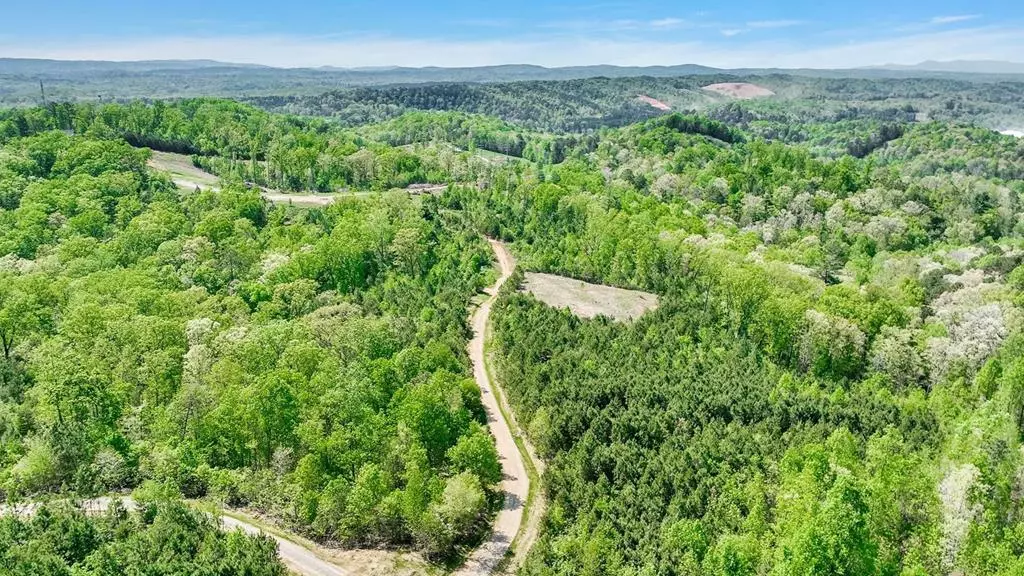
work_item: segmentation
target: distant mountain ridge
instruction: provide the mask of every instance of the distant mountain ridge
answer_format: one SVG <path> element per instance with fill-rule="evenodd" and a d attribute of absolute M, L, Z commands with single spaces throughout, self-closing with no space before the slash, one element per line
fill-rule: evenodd
<path fill-rule="evenodd" d="M 283 68 L 254 64 L 232 63 L 210 60 L 79 61 L 13 58 L 0 58 L 0 74 L 8 75 L 52 77 L 66 75 L 105 73 L 127 73 L 131 74 L 184 72 L 211 73 L 230 71 L 253 71 L 282 74 L 320 73 L 338 75 L 342 82 L 347 78 L 356 84 L 416 82 L 481 82 L 523 80 L 560 80 L 599 77 L 617 78 L 642 76 L 663 77 L 721 74 L 751 75 L 783 74 L 830 77 L 902 77 L 919 73 L 930 76 L 951 74 L 1024 75 L 1024 63 L 996 61 L 928 61 L 912 65 L 890 64 L 848 69 L 718 68 L 694 64 L 663 66 L 632 66 L 598 65 L 551 67 L 527 64 L 513 64 L 475 67 L 413 67 L 391 66 L 345 68 L 332 66 L 309 68 Z"/>
<path fill-rule="evenodd" d="M 24 58 L 0 58 L 0 74 L 43 74 L 89 72 L 147 72 L 165 70 L 196 70 L 214 68 L 271 69 L 272 67 L 254 64 L 229 63 L 212 60 L 151 60 L 129 61 L 73 60 L 32 59 Z"/>
<path fill-rule="evenodd" d="M 1024 73 L 968 73 L 942 70 L 873 68 L 869 69 L 723 69 L 694 64 L 641 67 L 601 65 L 554 68 L 525 64 L 456 68 L 428 67 L 320 68 L 285 68 L 204 60 L 167 60 L 122 62 L 41 60 L 10 58 L 0 58 L 0 106 L 27 106 L 49 101 L 97 100 L 102 101 L 142 98 L 176 98 L 206 96 L 249 98 L 277 96 L 310 96 L 347 88 L 393 87 L 418 85 L 564 82 L 566 91 L 577 92 L 587 80 L 625 81 L 683 83 L 692 89 L 716 83 L 741 81 L 770 86 L 779 78 L 819 78 L 829 80 L 859 79 L 868 80 L 937 79 L 973 83 L 1024 81 Z M 922 63 L 921 67 L 954 70 L 981 68 L 961 63 Z M 985 70 L 1017 70 L 1009 63 L 987 63 Z M 636 89 L 643 95 L 653 86 Z"/>
<path fill-rule="evenodd" d="M 880 66 L 867 67 L 863 69 L 902 71 L 946 72 L 951 73 L 974 74 L 1024 74 L 1024 63 L 989 60 L 971 60 L 935 61 L 931 60 L 912 65 L 887 64 Z"/>

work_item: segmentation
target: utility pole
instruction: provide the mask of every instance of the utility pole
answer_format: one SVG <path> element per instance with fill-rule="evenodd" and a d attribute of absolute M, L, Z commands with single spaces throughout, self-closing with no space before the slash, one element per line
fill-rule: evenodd
<path fill-rule="evenodd" d="M 42 80 L 39 81 L 41 94 L 42 101 L 42 105 L 45 107 L 47 103 L 45 94 L 44 85 Z"/>

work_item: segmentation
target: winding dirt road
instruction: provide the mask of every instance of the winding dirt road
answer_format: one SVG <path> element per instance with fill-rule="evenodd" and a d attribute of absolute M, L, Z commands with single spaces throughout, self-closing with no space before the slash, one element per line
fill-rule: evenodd
<path fill-rule="evenodd" d="M 474 377 L 481 391 L 482 400 L 488 417 L 488 426 L 495 439 L 504 478 L 500 487 L 505 494 L 505 502 L 495 521 L 491 536 L 472 553 L 463 566 L 455 572 L 455 576 L 484 576 L 490 574 L 505 557 L 521 526 L 530 488 L 530 480 L 523 460 L 514 439 L 510 425 L 501 411 L 494 384 L 491 380 L 485 366 L 485 334 L 492 306 L 501 287 L 513 272 L 515 262 L 503 244 L 493 240 L 489 240 L 500 267 L 500 276 L 494 285 L 486 290 L 488 297 L 473 314 L 471 323 L 474 335 L 467 348 L 473 365 Z"/>

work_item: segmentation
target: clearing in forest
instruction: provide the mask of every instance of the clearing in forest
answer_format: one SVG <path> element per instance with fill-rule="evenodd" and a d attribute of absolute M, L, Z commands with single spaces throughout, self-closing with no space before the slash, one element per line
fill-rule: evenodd
<path fill-rule="evenodd" d="M 719 83 L 703 87 L 703 89 L 734 98 L 739 99 L 750 99 L 774 96 L 774 92 L 764 87 L 748 83 Z"/>
<path fill-rule="evenodd" d="M 156 151 L 154 149 L 148 163 L 151 168 L 169 173 L 174 181 L 179 187 L 192 188 L 215 188 L 219 181 L 218 177 L 196 167 L 188 155 Z"/>
<path fill-rule="evenodd" d="M 1006 130 L 1001 130 L 1000 133 L 1006 135 L 1014 136 L 1020 138 L 1024 138 L 1024 130 L 1018 130 L 1008 129 Z"/>
<path fill-rule="evenodd" d="M 567 308 L 574 314 L 582 318 L 591 318 L 602 316 L 625 322 L 638 318 L 646 312 L 658 308 L 658 295 L 645 292 L 589 283 L 579 280 L 562 276 L 540 273 L 525 273 L 524 290 L 546 304 L 556 308 Z"/>
<path fill-rule="evenodd" d="M 637 97 L 640 101 L 644 102 L 657 109 L 664 111 L 671 111 L 672 107 L 663 102 L 646 95 L 641 95 Z"/>
<path fill-rule="evenodd" d="M 197 188 L 219 191 L 219 177 L 194 166 L 189 155 L 152 151 L 152 155 L 147 164 L 153 169 L 169 173 L 173 182 L 181 189 L 190 190 Z M 261 195 L 270 202 L 282 204 L 292 204 L 304 206 L 325 206 L 331 204 L 335 199 L 333 195 L 315 194 L 289 194 L 268 188 L 260 187 Z"/>

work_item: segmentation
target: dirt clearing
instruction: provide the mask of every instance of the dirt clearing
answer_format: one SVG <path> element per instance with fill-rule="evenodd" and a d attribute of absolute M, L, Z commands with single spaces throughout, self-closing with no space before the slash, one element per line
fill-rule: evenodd
<path fill-rule="evenodd" d="M 646 95 L 639 95 L 638 99 L 657 109 L 664 111 L 670 111 L 673 109 L 669 105 L 663 102 Z"/>
<path fill-rule="evenodd" d="M 720 83 L 706 86 L 702 89 L 717 93 L 726 96 L 738 99 L 750 99 L 774 96 L 774 92 L 766 88 L 754 84 L 746 83 Z"/>
<path fill-rule="evenodd" d="M 150 159 L 147 163 L 151 168 L 169 173 L 175 183 L 182 187 L 193 188 L 197 187 L 204 188 L 216 188 L 219 178 L 194 166 L 189 156 L 181 154 L 153 151 Z"/>
<path fill-rule="evenodd" d="M 567 277 L 540 273 L 527 273 L 525 277 L 524 290 L 546 304 L 556 308 L 567 308 L 574 314 L 583 318 L 591 318 L 602 316 L 625 322 L 636 319 L 648 311 L 656 309 L 658 305 L 658 295 L 644 292 L 588 283 Z"/>
<path fill-rule="evenodd" d="M 153 151 L 150 159 L 147 164 L 153 169 L 166 172 L 170 175 L 173 182 L 180 188 L 186 190 L 193 190 L 197 188 L 220 191 L 219 178 L 215 175 L 194 166 L 187 155 Z M 335 199 L 334 195 L 322 194 L 287 194 L 276 190 L 260 187 L 262 196 L 271 202 L 281 204 L 292 204 L 311 207 L 324 206 L 331 204 Z M 352 195 L 362 195 L 362 193 L 355 193 Z"/>

